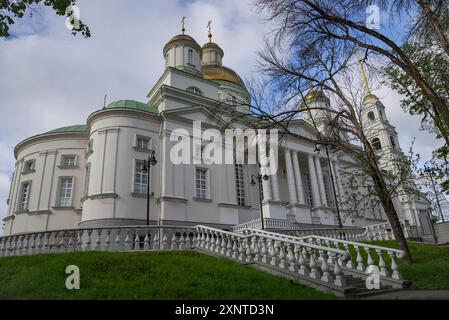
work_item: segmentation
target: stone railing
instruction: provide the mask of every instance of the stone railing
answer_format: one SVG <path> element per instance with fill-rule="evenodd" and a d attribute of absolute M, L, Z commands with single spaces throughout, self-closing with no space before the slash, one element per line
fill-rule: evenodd
<path fill-rule="evenodd" d="M 239 234 L 203 226 L 196 226 L 196 248 L 232 259 L 238 261 L 246 263 L 255 263 L 270 268 L 292 273 L 307 279 L 311 279 L 334 286 L 342 287 L 346 285 L 345 278 L 341 268 L 351 258 L 349 252 L 344 250 L 327 246 L 322 246 L 310 243 L 273 236 L 269 234 Z"/>
<path fill-rule="evenodd" d="M 367 271 L 372 272 L 374 267 L 379 271 L 379 275 L 398 280 L 402 279 L 396 262 L 396 258 L 400 259 L 404 257 L 405 252 L 401 250 L 391 248 L 372 245 L 350 241 L 313 235 L 298 237 L 254 229 L 246 229 L 243 234 L 250 234 L 267 235 L 281 239 L 303 242 L 343 250 L 352 254 L 353 259 L 348 260 L 344 265 L 344 267 L 351 270 L 355 270 L 363 272 Z"/>
<path fill-rule="evenodd" d="M 336 227 L 314 228 L 306 228 L 302 225 L 298 223 L 280 219 L 268 218 L 264 218 L 264 226 L 265 230 L 275 230 L 278 232 L 295 236 L 300 237 L 308 235 L 318 235 L 322 236 L 348 240 L 367 240 L 365 236 L 366 230 L 358 227 L 346 227 L 340 228 Z M 232 230 L 234 232 L 242 232 L 247 229 L 261 229 L 262 227 L 260 218 L 255 220 L 235 226 Z"/>
<path fill-rule="evenodd" d="M 12 235 L 13 236 L 0 237 L 0 257 L 12 256 L 29 255 L 44 253 L 56 253 L 86 251 L 114 251 L 147 250 L 191 249 L 193 245 L 194 231 L 193 227 L 161 226 L 123 226 L 119 227 L 85 228 L 40 232 Z"/>
<path fill-rule="evenodd" d="M 363 227 L 365 231 L 365 235 L 367 240 L 394 240 L 395 238 L 391 226 L 389 222 L 379 224 L 375 224 Z M 418 228 L 411 226 L 405 221 L 401 221 L 401 226 L 404 233 L 405 238 L 417 238 L 420 234 Z"/>

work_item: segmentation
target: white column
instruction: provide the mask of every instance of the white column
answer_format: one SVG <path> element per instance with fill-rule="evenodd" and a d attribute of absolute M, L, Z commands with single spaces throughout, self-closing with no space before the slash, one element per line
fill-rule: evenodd
<path fill-rule="evenodd" d="M 309 176 L 310 180 L 312 196 L 312 205 L 313 207 L 317 207 L 321 205 L 320 195 L 319 193 L 319 189 L 316 172 L 314 162 L 313 155 L 308 154 L 308 158 Z"/>
<path fill-rule="evenodd" d="M 271 174 L 269 181 L 271 181 L 272 191 L 272 195 L 274 200 L 280 200 L 279 185 L 278 178 L 277 173 L 278 175 L 278 171 L 275 171 L 277 172 L 272 175 Z"/>
<path fill-rule="evenodd" d="M 301 204 L 305 204 L 305 200 L 303 186 L 302 176 L 299 165 L 298 157 L 298 153 L 294 151 L 292 154 L 293 166 L 295 177 L 296 185 L 296 189 L 299 203 Z"/>
<path fill-rule="evenodd" d="M 289 194 L 289 203 L 292 204 L 296 204 L 297 202 L 296 188 L 294 174 L 291 156 L 291 152 L 289 149 L 285 148 L 284 154 L 285 158 L 285 163 L 287 179 L 287 182 Z"/>
<path fill-rule="evenodd" d="M 319 187 L 321 196 L 321 203 L 323 206 L 327 206 L 326 196 L 325 189 L 324 180 L 321 166 L 320 157 L 316 156 L 318 157 L 315 157 L 315 163 L 317 176 L 318 182 Z"/>

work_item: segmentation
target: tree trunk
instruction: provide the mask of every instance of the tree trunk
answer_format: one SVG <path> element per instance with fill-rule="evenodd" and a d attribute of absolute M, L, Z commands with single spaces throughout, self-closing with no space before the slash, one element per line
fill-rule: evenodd
<path fill-rule="evenodd" d="M 386 214 L 399 249 L 404 251 L 405 255 L 402 260 L 408 264 L 412 263 L 412 258 L 409 250 L 408 245 L 401 226 L 398 215 L 392 201 L 391 196 L 388 189 L 380 170 L 375 162 L 370 165 L 372 172 L 372 177 L 374 181 L 375 187 L 382 205 Z"/>

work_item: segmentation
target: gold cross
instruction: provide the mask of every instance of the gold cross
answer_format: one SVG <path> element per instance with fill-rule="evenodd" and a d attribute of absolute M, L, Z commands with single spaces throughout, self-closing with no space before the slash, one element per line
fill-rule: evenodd
<path fill-rule="evenodd" d="M 184 16 L 183 15 L 181 23 L 182 29 L 183 35 L 185 31 L 185 23 L 186 17 Z"/>

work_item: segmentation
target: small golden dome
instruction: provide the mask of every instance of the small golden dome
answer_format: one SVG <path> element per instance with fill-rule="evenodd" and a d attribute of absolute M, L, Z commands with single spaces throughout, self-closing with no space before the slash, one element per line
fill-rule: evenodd
<path fill-rule="evenodd" d="M 195 41 L 195 39 L 188 35 L 184 34 L 179 34 L 170 39 L 170 40 L 164 47 L 163 51 L 164 55 L 168 52 L 167 51 L 175 45 L 175 43 L 182 42 L 187 43 L 199 51 L 201 50 L 201 48 L 199 44 Z"/>
<path fill-rule="evenodd" d="M 220 53 L 222 57 L 224 56 L 224 52 L 223 51 L 216 43 L 212 42 L 207 42 L 209 43 L 204 44 L 202 48 L 204 50 L 210 49 L 214 49 L 220 52 Z"/>
<path fill-rule="evenodd" d="M 378 97 L 375 95 L 371 93 L 370 93 L 364 97 L 363 101 L 365 102 L 369 100 L 378 100 Z"/>
<path fill-rule="evenodd" d="M 231 82 L 240 85 L 246 89 L 246 87 L 244 83 L 237 73 L 231 69 L 223 66 L 217 65 L 204 65 L 203 64 L 202 69 L 203 78 L 207 80 L 219 80 Z"/>
<path fill-rule="evenodd" d="M 321 91 L 317 90 L 311 90 L 305 97 L 304 99 L 307 100 L 311 100 L 319 98 L 326 98 L 327 100 L 327 96 Z"/>

